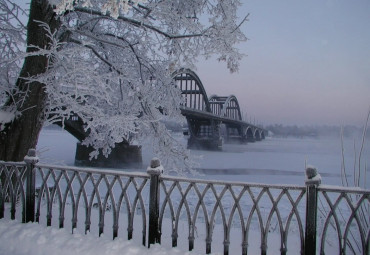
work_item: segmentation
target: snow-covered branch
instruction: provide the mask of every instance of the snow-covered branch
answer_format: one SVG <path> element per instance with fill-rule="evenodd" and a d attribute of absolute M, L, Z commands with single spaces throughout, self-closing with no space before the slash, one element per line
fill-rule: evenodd
<path fill-rule="evenodd" d="M 101 0 L 48 0 L 55 8 L 60 26 L 54 33 L 46 24 L 41 24 L 50 42 L 44 47 L 34 47 L 32 52 L 25 52 L 25 45 L 25 27 L 14 23 L 12 17 L 19 17 L 18 7 L 12 7 L 10 0 L 0 0 L 1 14 L 0 27 L 5 35 L 0 40 L 2 48 L 1 78 L 1 110 L 5 112 L 5 102 L 9 102 L 12 93 L 17 93 L 16 80 L 19 74 L 21 60 L 29 56 L 41 55 L 46 57 L 49 66 L 45 72 L 31 77 L 23 77 L 30 85 L 33 81 L 43 85 L 47 95 L 44 111 L 45 117 L 49 122 L 64 121 L 76 115 L 81 119 L 89 136 L 82 143 L 96 148 L 90 157 L 96 157 L 99 150 L 107 156 L 115 144 L 124 141 L 143 140 L 150 136 L 155 152 L 166 165 L 166 169 L 189 170 L 193 164 L 189 152 L 174 140 L 161 122 L 165 119 L 184 123 L 184 118 L 179 111 L 182 97 L 171 76 L 172 72 L 181 67 L 194 67 L 198 57 L 216 55 L 220 61 L 225 61 L 230 71 L 237 71 L 241 55 L 235 46 L 246 39 L 239 28 L 247 19 L 237 20 L 236 12 L 240 4 L 239 0 L 196 0 L 192 1 L 170 0 L 155 1 Z M 6 112 L 13 113 L 12 118 L 16 117 L 17 109 L 8 107 Z"/>
<path fill-rule="evenodd" d="M 19 74 L 23 59 L 19 57 L 20 53 L 25 49 L 26 31 L 26 27 L 20 17 L 26 13 L 20 6 L 13 2 L 8 0 L 0 0 L 0 80 L 0 131 L 4 129 L 5 124 L 12 122 L 20 114 L 16 106 L 18 103 L 15 97 L 16 94 L 20 93 L 18 89 L 14 86 Z M 8 104 L 6 102 L 14 102 Z"/>
<path fill-rule="evenodd" d="M 178 35 L 169 33 L 164 31 L 159 28 L 142 21 L 140 21 L 133 19 L 120 15 L 117 16 L 116 19 L 121 20 L 139 28 L 141 27 L 152 30 L 153 31 L 167 38 L 168 39 L 180 39 L 196 37 L 204 36 L 205 35 L 205 31 L 201 33 L 189 34 L 184 34 Z M 102 13 L 104 12 L 89 9 L 85 8 L 77 7 L 73 10 L 80 12 L 87 13 L 95 15 L 102 16 L 111 17 L 107 14 Z"/>

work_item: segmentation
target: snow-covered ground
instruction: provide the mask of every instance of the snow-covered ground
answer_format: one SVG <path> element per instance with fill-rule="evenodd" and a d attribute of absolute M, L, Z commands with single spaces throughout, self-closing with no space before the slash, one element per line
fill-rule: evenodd
<path fill-rule="evenodd" d="M 290 138 L 286 139 L 276 138 L 268 138 L 261 142 L 252 143 L 244 145 L 225 144 L 222 152 L 194 151 L 197 155 L 201 154 L 204 158 L 199 161 L 198 171 L 203 175 L 195 177 L 208 179 L 253 182 L 276 184 L 293 184 L 304 185 L 304 165 L 308 164 L 316 166 L 323 178 L 323 184 L 341 185 L 340 175 L 342 158 L 340 140 L 339 138 L 308 139 Z M 171 239 L 169 230 L 167 236 L 163 236 L 163 246 L 156 245 L 149 250 L 140 245 L 140 237 L 132 241 L 127 241 L 123 234 L 113 241 L 111 235 L 107 234 L 99 239 L 95 233 L 85 234 L 76 230 L 73 235 L 68 227 L 60 230 L 55 227 L 46 228 L 44 223 L 38 224 L 21 224 L 16 221 L 11 221 L 3 219 L 0 223 L 0 254 L 117 254 L 149 254 L 153 255 L 162 254 L 203 254 L 204 248 L 196 248 L 194 253 L 186 252 L 187 240 L 183 240 L 183 244 L 179 241 L 180 248 L 174 249 L 169 248 Z M 65 131 L 57 130 L 42 130 L 39 145 L 37 149 L 41 162 L 66 165 L 73 165 L 76 144 L 76 140 Z M 353 147 L 353 139 L 345 139 L 345 162 L 350 174 L 355 162 L 355 155 Z M 143 149 L 143 168 L 134 171 L 144 171 L 153 155 L 147 147 Z M 219 237 L 215 236 L 212 246 L 218 246 L 214 251 L 222 252 L 222 233 Z M 259 246 L 260 241 L 257 235 L 254 249 L 249 250 L 249 254 L 260 253 Z M 290 246 L 293 242 L 293 254 L 299 251 L 299 242 L 291 239 Z M 368 145 L 363 153 L 363 161 L 370 159 Z M 273 247 L 269 244 L 269 252 L 279 253 L 279 247 Z M 204 244 L 204 236 L 199 232 L 200 243 Z M 178 135 L 178 139 L 187 142 L 183 136 Z M 233 235 L 233 240 L 241 234 Z M 239 239 L 237 248 L 241 249 Z M 223 233 L 221 229 L 214 232 Z M 272 233 L 271 238 L 275 239 Z"/>
<path fill-rule="evenodd" d="M 148 249 L 124 238 L 119 237 L 113 240 L 102 235 L 100 238 L 92 235 L 81 233 L 76 230 L 73 235 L 65 229 L 58 229 L 54 227 L 45 227 L 44 225 L 33 223 L 22 224 L 15 220 L 0 219 L 0 255 L 80 255 L 84 254 L 93 255 L 145 255 L 184 255 L 188 254 L 195 255 L 201 253 L 191 252 L 186 252 L 182 250 L 174 248 L 165 248 L 159 245 L 153 245 Z M 221 253 L 212 253 L 216 255 Z"/>

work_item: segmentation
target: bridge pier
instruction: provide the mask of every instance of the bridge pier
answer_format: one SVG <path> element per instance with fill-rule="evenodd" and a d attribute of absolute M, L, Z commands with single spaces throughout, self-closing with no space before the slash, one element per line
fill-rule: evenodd
<path fill-rule="evenodd" d="M 190 149 L 195 149 L 214 150 L 222 150 L 222 141 L 221 137 L 215 138 L 202 137 L 198 137 L 190 136 L 188 140 L 187 148 Z"/>
<path fill-rule="evenodd" d="M 190 135 L 188 139 L 188 146 L 187 144 L 188 149 L 194 149 L 215 150 L 222 150 L 222 140 L 221 136 L 220 127 L 221 123 L 219 121 L 194 119 L 187 118 Z"/>
<path fill-rule="evenodd" d="M 87 147 L 81 144 L 82 143 L 77 143 L 75 158 L 75 166 L 101 167 L 120 168 L 125 168 L 129 167 L 138 168 L 142 167 L 142 159 L 141 146 L 131 145 L 127 143 L 122 142 L 122 143 L 117 144 L 110 154 L 107 158 L 100 153 L 96 159 L 89 160 L 89 154 L 93 151 L 93 147 Z"/>
<path fill-rule="evenodd" d="M 225 125 L 224 133 L 225 141 L 226 143 L 241 144 L 247 143 L 247 140 L 243 134 L 243 131 L 241 127 L 233 126 L 229 125 Z"/>
<path fill-rule="evenodd" d="M 252 143 L 256 142 L 256 139 L 253 137 L 247 137 L 246 139 L 248 143 Z"/>

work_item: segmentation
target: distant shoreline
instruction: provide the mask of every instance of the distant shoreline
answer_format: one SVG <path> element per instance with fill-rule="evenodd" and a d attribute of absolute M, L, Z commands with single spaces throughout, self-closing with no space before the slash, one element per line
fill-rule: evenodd
<path fill-rule="evenodd" d="M 304 176 L 304 171 L 292 171 L 273 169 L 263 169 L 241 168 L 220 169 L 210 168 L 196 168 L 195 170 L 199 172 L 200 174 L 215 175 L 231 175 L 229 174 L 238 175 L 266 175 L 270 176 L 279 175 L 285 175 Z M 320 171 L 320 175 L 324 177 L 340 177 L 340 174 L 330 173 L 321 173 Z"/>

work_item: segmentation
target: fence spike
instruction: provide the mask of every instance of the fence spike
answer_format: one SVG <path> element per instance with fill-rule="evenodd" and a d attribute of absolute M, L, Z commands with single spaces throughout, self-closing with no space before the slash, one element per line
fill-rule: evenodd
<path fill-rule="evenodd" d="M 148 249 L 150 246 L 150 244 L 160 243 L 160 239 L 159 222 L 159 184 L 159 177 L 163 172 L 163 167 L 160 162 L 159 158 L 152 158 L 150 165 L 147 169 L 147 172 L 150 176 L 150 190 L 149 213 L 149 226 Z"/>
<path fill-rule="evenodd" d="M 36 154 L 36 150 L 34 149 L 29 149 L 27 154 L 24 159 L 27 168 L 26 173 L 26 194 L 25 217 L 24 221 L 27 222 L 34 222 L 35 218 L 35 173 L 34 169 L 36 164 L 38 163 L 39 159 Z"/>
<path fill-rule="evenodd" d="M 318 192 L 317 188 L 321 183 L 321 177 L 318 173 L 316 168 L 311 166 L 307 166 L 306 171 L 306 178 L 305 182 L 306 186 L 306 219 L 305 236 L 305 240 L 304 255 L 316 255 L 316 243 L 317 221 L 317 204 Z"/>

